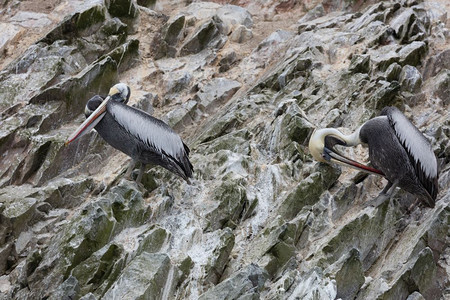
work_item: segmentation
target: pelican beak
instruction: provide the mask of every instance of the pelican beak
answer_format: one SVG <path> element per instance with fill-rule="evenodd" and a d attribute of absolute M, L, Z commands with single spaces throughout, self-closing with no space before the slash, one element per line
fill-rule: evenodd
<path fill-rule="evenodd" d="M 65 143 L 66 146 L 70 143 L 76 140 L 82 136 L 89 132 L 101 121 L 104 116 L 106 112 L 106 105 L 110 98 L 110 96 L 108 96 L 90 116 L 79 126 L 75 132 L 70 135 L 68 139 Z"/>
<path fill-rule="evenodd" d="M 348 166 L 367 173 L 384 176 L 384 173 L 379 170 L 362 164 L 349 158 L 348 158 L 341 154 L 335 149 L 333 147 L 331 148 L 324 147 L 322 156 L 326 161 Z"/>

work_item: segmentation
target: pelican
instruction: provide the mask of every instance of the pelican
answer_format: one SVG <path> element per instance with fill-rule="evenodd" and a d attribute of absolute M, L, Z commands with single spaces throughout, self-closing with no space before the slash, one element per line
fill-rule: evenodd
<path fill-rule="evenodd" d="M 358 128 L 353 134 L 345 135 L 336 129 L 328 128 L 315 130 L 309 141 L 309 149 L 315 160 L 328 163 L 332 162 L 357 169 L 369 173 L 385 177 L 389 181 L 381 193 L 382 198 L 389 199 L 397 186 L 410 193 L 415 195 L 429 207 L 434 207 L 438 191 L 438 170 L 436 157 L 429 142 L 417 128 L 395 107 L 385 107 L 378 117 L 371 119 Z M 367 144 L 369 149 L 369 159 L 373 167 L 361 164 L 342 155 L 333 148 L 337 145 L 348 146 L 355 146 L 359 144 Z"/>
<path fill-rule="evenodd" d="M 192 175 L 193 171 L 193 167 L 189 160 L 189 149 L 178 135 L 166 124 L 162 121 L 151 116 L 141 110 L 126 105 L 130 96 L 130 89 L 126 84 L 118 83 L 111 88 L 108 96 L 104 99 L 97 95 L 91 98 L 88 102 L 85 108 L 85 114 L 87 118 L 79 127 L 68 139 L 65 144 L 67 145 L 78 139 L 85 134 L 95 128 L 95 129 L 108 144 L 130 156 L 133 160 L 129 167 L 126 175 L 130 176 L 134 166 L 135 162 L 141 162 L 141 166 L 139 174 L 136 181 L 140 182 L 146 164 L 154 164 L 159 165 L 180 176 L 188 182 Z"/>

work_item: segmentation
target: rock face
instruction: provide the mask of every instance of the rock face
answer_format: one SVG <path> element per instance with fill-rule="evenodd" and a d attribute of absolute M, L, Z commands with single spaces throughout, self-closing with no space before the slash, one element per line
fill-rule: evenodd
<path fill-rule="evenodd" d="M 0 1 L 0 51 L 0 251 L 0 299 L 412 299 L 449 299 L 450 278 L 450 151 L 449 32 L 445 1 L 356 2 L 280 1 L 237 1 L 241 6 L 204 2 L 110 0 L 106 1 L 61 1 L 40 5 L 30 1 Z M 400 189 L 391 201 L 375 207 L 370 205 L 385 183 L 384 179 L 314 162 L 306 145 L 316 127 L 343 127 L 354 130 L 389 104 L 399 107 L 432 143 L 440 169 L 438 200 L 434 209 L 419 207 L 409 211 L 416 198 Z M 190 148 L 195 174 L 190 185 L 158 166 L 147 170 L 140 185 L 123 177 L 130 158 L 108 146 L 94 131 L 65 148 L 64 141 L 82 121 L 85 102 L 95 94 L 105 95 L 114 82 L 126 82 L 132 89 L 130 104 L 150 112 L 176 129 Z M 353 147 L 348 155 L 362 161 L 368 154 L 362 147 Z"/>

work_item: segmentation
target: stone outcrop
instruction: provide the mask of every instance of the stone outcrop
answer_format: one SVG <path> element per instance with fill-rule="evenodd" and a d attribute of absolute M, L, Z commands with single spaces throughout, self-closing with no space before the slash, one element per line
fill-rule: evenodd
<path fill-rule="evenodd" d="M 98 0 L 85 2 L 51 1 L 44 8 L 31 1 L 0 2 L 0 51 L 0 154 L 0 299 L 446 299 L 450 296 L 449 232 L 450 208 L 449 33 L 444 1 L 349 2 L 241 1 L 239 6 L 206 2 Z M 435 209 L 419 206 L 409 210 L 416 198 L 400 189 L 391 200 L 376 206 L 374 201 L 386 182 L 383 178 L 313 161 L 307 146 L 313 130 L 319 127 L 343 127 L 353 131 L 388 105 L 398 106 L 431 142 L 439 164 L 439 193 Z M 190 149 L 195 175 L 190 185 L 160 167 L 147 168 L 140 185 L 123 177 L 130 158 L 107 145 L 94 131 L 66 147 L 65 140 L 82 121 L 85 102 L 95 94 L 105 96 L 112 85 L 120 81 L 131 86 L 130 105 L 136 106 L 165 121 L 179 133 Z M 368 155 L 362 146 L 347 149 L 348 155 L 363 162 Z"/>

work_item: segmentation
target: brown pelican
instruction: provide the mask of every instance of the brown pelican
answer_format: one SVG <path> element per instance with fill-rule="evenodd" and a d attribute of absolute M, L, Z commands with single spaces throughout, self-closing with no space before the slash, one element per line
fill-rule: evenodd
<path fill-rule="evenodd" d="M 385 107 L 379 116 L 368 121 L 358 128 L 353 134 L 345 135 L 333 128 L 319 129 L 314 132 L 309 143 L 309 148 L 312 155 L 317 161 L 326 162 L 332 162 L 355 168 L 362 171 L 382 176 L 387 179 L 388 183 L 381 193 L 382 198 L 389 199 L 397 186 L 417 196 L 429 207 L 434 207 L 438 189 L 438 174 L 437 161 L 429 142 L 417 128 L 395 107 Z M 373 167 L 366 166 L 345 157 L 334 149 L 334 145 L 353 146 L 363 143 L 369 146 L 369 158 Z"/>
<path fill-rule="evenodd" d="M 126 105 L 130 96 L 130 88 L 122 82 L 113 86 L 110 90 L 109 94 L 104 100 L 97 95 L 90 99 L 85 108 L 85 114 L 87 118 L 73 134 L 68 138 L 66 145 L 74 141 L 83 135 L 95 128 L 102 138 L 113 147 L 123 152 L 131 157 L 133 161 L 127 172 L 127 176 L 130 175 L 135 162 L 141 162 L 141 168 L 136 182 L 140 182 L 146 164 L 157 164 L 178 175 L 188 182 L 188 178 L 192 178 L 193 167 L 189 160 L 189 149 L 183 142 L 179 135 L 174 132 L 168 125 L 161 121 L 138 109 Z"/>

